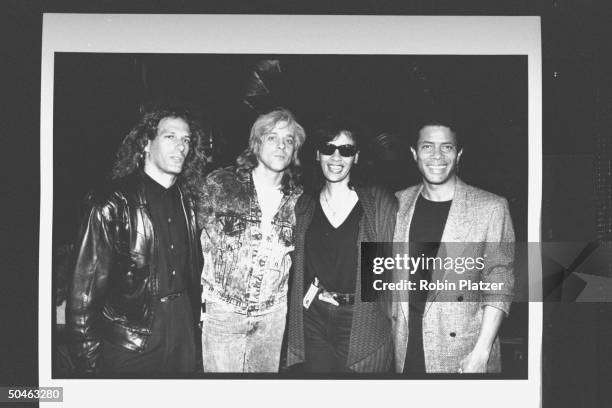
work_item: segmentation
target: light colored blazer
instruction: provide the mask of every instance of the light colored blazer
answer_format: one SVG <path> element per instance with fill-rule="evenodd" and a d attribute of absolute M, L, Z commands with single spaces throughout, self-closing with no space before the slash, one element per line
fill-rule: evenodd
<path fill-rule="evenodd" d="M 457 372 L 461 360 L 471 352 L 478 337 L 483 314 L 483 306 L 488 305 L 498 308 L 508 315 L 513 295 L 514 281 L 513 265 L 514 257 L 514 232 L 507 202 L 505 198 L 468 185 L 457 178 L 454 195 L 442 236 L 438 257 L 485 257 L 483 270 L 475 269 L 458 274 L 455 270 L 433 269 L 432 282 L 445 280 L 456 283 L 460 279 L 503 284 L 503 290 L 487 291 L 460 290 L 454 291 L 429 291 L 423 318 L 423 340 L 426 372 L 431 373 Z M 391 309 L 394 344 L 395 369 L 399 374 L 403 371 L 408 340 L 408 291 L 394 293 L 394 301 Z M 394 242 L 407 242 L 416 201 L 423 187 L 422 183 L 396 193 L 399 203 Z M 487 372 L 501 372 L 501 359 L 499 339 L 495 339 L 487 366 Z M 395 271 L 395 279 L 406 279 L 408 273 Z M 405 246 L 396 243 L 397 252 L 403 253 Z M 450 246 L 443 243 L 457 243 Z"/>

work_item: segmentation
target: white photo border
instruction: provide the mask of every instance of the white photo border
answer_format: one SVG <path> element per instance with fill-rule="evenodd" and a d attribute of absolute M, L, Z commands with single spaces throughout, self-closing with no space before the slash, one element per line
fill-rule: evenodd
<path fill-rule="evenodd" d="M 321 54 L 428 55 L 528 55 L 528 131 L 529 137 L 528 242 L 539 242 L 542 192 L 542 102 L 541 23 L 539 17 L 459 16 L 205 15 L 121 14 L 45 14 L 43 18 L 41 85 L 41 179 L 39 291 L 39 385 L 64 387 L 64 407 L 108 407 L 118 403 L 122 406 L 139 403 L 151 407 L 187 403 L 206 405 L 220 403 L 237 406 L 266 407 L 296 403 L 300 405 L 341 402 L 346 406 L 380 406 L 386 403 L 394 404 L 433 403 L 437 406 L 470 407 L 540 407 L 541 397 L 542 302 L 532 302 L 529 307 L 528 380 L 313 380 L 239 380 L 213 379 L 191 380 L 78 380 L 52 379 L 51 317 L 52 293 L 53 135 L 54 52 L 123 53 Z M 538 254 L 530 254 L 530 288 L 535 291 L 541 275 Z"/>

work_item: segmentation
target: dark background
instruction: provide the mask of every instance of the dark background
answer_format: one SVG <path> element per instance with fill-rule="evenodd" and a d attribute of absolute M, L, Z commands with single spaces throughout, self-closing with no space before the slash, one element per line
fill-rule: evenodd
<path fill-rule="evenodd" d="M 230 165 L 246 146 L 250 129 L 258 114 L 276 106 L 283 106 L 291 109 L 306 130 L 306 143 L 300 155 L 304 169 L 304 181 L 309 186 L 314 178 L 314 130 L 321 119 L 333 112 L 357 121 L 360 128 L 360 170 L 372 183 L 382 183 L 394 191 L 415 184 L 421 180 L 408 147 L 417 132 L 413 129 L 427 112 L 440 110 L 460 119 L 458 134 L 464 148 L 460 172 L 465 181 L 508 198 L 518 241 L 526 241 L 527 211 L 527 58 L 523 56 L 405 56 L 239 55 L 153 55 L 57 53 L 55 57 L 54 110 L 54 246 L 74 241 L 79 203 L 89 189 L 108 176 L 118 146 L 138 119 L 140 107 L 148 101 L 177 99 L 193 103 L 196 111 L 206 112 L 208 127 L 212 127 L 212 162 L 208 169 Z M 383 132 L 392 135 L 380 142 L 376 138 Z"/>
<path fill-rule="evenodd" d="M 370 184 L 381 184 L 394 191 L 420 182 L 420 176 L 408 147 L 415 137 L 422 118 L 436 112 L 452 116 L 464 150 L 460 164 L 460 175 L 467 182 L 506 197 L 509 202 L 517 241 L 524 242 L 527 237 L 528 136 L 527 127 L 527 57 L 523 56 L 254 55 L 218 55 L 56 53 L 54 93 L 53 270 L 59 304 L 62 299 L 71 263 L 68 248 L 75 240 L 82 198 L 88 190 L 108 176 L 118 146 L 138 119 L 141 107 L 149 101 L 177 99 L 193 103 L 196 110 L 209 119 L 206 127 L 211 127 L 212 162 L 208 169 L 230 165 L 246 146 L 250 128 L 257 115 L 276 106 L 283 106 L 292 110 L 306 130 L 306 143 L 300 154 L 304 169 L 304 183 L 313 186 L 316 166 L 314 135 L 317 124 L 327 115 L 335 113 L 356 121 L 360 129 L 360 163 L 357 167 Z M 502 326 L 501 339 L 505 361 L 504 374 L 512 378 L 525 378 L 527 367 L 527 304 L 518 303 Z M 54 365 L 54 373 L 63 374 L 59 363 Z M 63 344 L 59 335 L 54 341 L 55 347 Z"/>
<path fill-rule="evenodd" d="M 542 239 L 549 241 L 610 241 L 612 229 L 610 156 L 611 152 L 610 131 L 612 119 L 610 72 L 610 15 L 608 3 L 604 0 L 573 2 L 568 0 L 500 1 L 493 3 L 486 1 L 337 1 L 332 4 L 325 1 L 268 1 L 256 3 L 245 1 L 211 1 L 202 6 L 189 1 L 157 2 L 154 7 L 143 1 L 101 1 L 94 5 L 85 5 L 75 1 L 28 1 L 10 0 L 2 3 L 0 17 L 0 60 L 2 88 L 2 135 L 4 159 L 2 163 L 5 220 L 2 224 L 4 281 L 0 287 L 2 303 L 2 326 L 0 366 L 0 385 L 37 385 L 37 328 L 39 191 L 40 61 L 42 12 L 175 13 L 238 13 L 444 15 L 542 15 L 543 77 L 543 184 Z M 609 366 L 612 357 L 611 336 L 612 307 L 604 303 L 574 304 L 544 304 L 543 372 L 543 407 L 609 407 L 611 402 L 612 377 Z M 608 261 L 607 275 L 611 273 Z"/>

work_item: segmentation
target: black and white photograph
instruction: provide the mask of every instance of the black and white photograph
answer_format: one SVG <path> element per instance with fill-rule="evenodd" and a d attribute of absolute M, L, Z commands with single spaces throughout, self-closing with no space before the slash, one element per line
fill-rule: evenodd
<path fill-rule="evenodd" d="M 538 92 L 533 86 L 538 71 L 538 20 L 526 18 L 520 26 L 512 19 L 304 17 L 258 16 L 47 16 L 43 39 L 43 164 L 51 164 L 49 365 L 45 370 L 57 385 L 79 379 L 153 380 L 162 387 L 176 387 L 166 379 L 426 380 L 434 390 L 442 380 L 494 380 L 491 391 L 513 378 L 526 393 L 538 392 L 538 313 L 524 300 L 514 302 L 516 287 L 527 284 L 514 277 L 527 263 L 515 262 L 514 251 L 499 251 L 488 243 L 526 244 L 538 224 L 540 137 Z M 443 275 L 469 283 L 460 294 L 431 287 L 410 292 L 408 299 L 389 290 L 372 301 L 362 291 L 362 242 L 409 242 L 412 257 L 428 251 L 441 258 L 446 242 L 466 247 L 454 255 L 484 260 L 479 270 L 464 275 L 458 266 L 420 267 L 410 278 L 429 285 Z M 494 40 L 473 45 L 474 30 L 496 35 L 501 42 L 510 31 L 518 46 L 500 46 Z M 153 26 L 181 27 L 154 44 L 140 32 Z M 260 35 L 250 41 L 231 26 L 258 25 Z M 423 41 L 401 41 L 399 46 L 381 40 L 418 34 Z M 69 34 L 85 28 L 90 35 L 79 45 Z M 453 39 L 433 32 L 439 26 L 462 34 Z M 123 32 L 122 42 L 108 41 L 109 29 Z M 521 270 L 523 280 L 537 278 L 537 272 Z M 350 42 L 343 37 L 348 28 L 354 34 Z M 224 32 L 224 42 L 208 35 Z"/>
<path fill-rule="evenodd" d="M 57 331 L 54 338 L 54 374 L 71 378 L 85 374 L 162 376 L 226 373 L 278 373 L 279 377 L 330 375 L 332 379 L 353 373 L 388 375 L 405 371 L 392 368 L 392 326 L 367 323 L 387 319 L 384 313 L 363 305 L 356 284 L 357 251 L 344 256 L 355 258 L 346 265 L 339 255 L 349 249 L 333 245 L 348 239 L 353 248 L 358 238 L 341 234 L 357 203 L 341 208 L 348 193 L 332 189 L 345 180 L 356 186 L 358 194 L 375 194 L 392 203 L 397 192 L 401 207 L 374 208 L 371 216 L 388 234 L 373 234 L 364 241 L 409 241 L 396 231 L 408 221 L 405 213 L 414 201 L 405 197 L 408 186 L 419 185 L 428 168 L 412 157 L 420 136 L 427 138 L 439 130 L 456 135 L 458 158 L 433 157 L 436 164 L 448 161 L 448 173 L 460 178 L 467 202 L 452 212 L 476 225 L 489 223 L 491 208 L 467 214 L 467 206 L 477 206 L 470 184 L 507 199 L 506 210 L 506 240 L 526 242 L 528 150 L 527 111 L 527 60 L 525 56 L 311 55 L 211 55 L 55 53 L 54 93 L 54 163 L 53 266 Z M 111 226 L 98 225 L 104 207 L 97 209 L 95 189 L 138 172 L 153 173 L 149 166 L 166 168 L 164 163 L 146 165 L 149 147 L 137 139 L 161 133 L 166 121 L 169 132 L 190 134 L 192 144 L 173 153 L 185 158 L 177 169 L 184 195 L 192 194 L 198 226 L 189 232 L 184 251 L 193 245 L 204 264 L 185 258 L 181 275 L 172 257 L 157 260 L 139 259 L 165 240 L 174 250 L 173 235 L 148 242 L 137 224 L 153 222 L 151 235 L 158 236 L 152 205 L 146 214 L 134 216 L 130 208 L 122 218 L 135 216 L 134 222 L 119 229 L 137 229 L 124 244 L 109 242 L 110 248 L 100 248 L 100 241 L 119 220 L 109 219 Z M 258 280 L 241 270 L 253 271 L 258 242 L 252 238 L 264 227 L 230 227 L 236 217 L 247 223 L 249 216 L 242 207 L 228 207 L 228 202 L 244 199 L 223 190 L 234 190 L 239 167 L 248 170 L 260 196 L 256 168 L 264 165 L 286 171 L 287 166 L 302 175 L 295 179 L 297 193 L 287 193 L 290 211 L 278 210 L 284 242 L 266 256 L 278 258 Z M 494 330 L 495 356 L 490 356 L 491 371 L 505 378 L 527 378 L 527 306 L 525 301 L 511 305 L 509 296 L 503 319 Z M 263 147 L 253 152 L 258 160 L 245 166 L 241 161 L 258 124 L 269 117 L 269 133 L 280 122 L 294 137 L 296 164 L 267 164 Z M 199 285 L 204 286 L 202 316 L 198 305 L 191 322 L 164 330 L 184 333 L 167 344 L 157 338 L 161 355 L 150 355 L 151 363 L 126 362 L 127 357 L 155 349 L 155 326 L 165 327 L 163 307 L 179 292 L 199 304 Z M 315 276 L 327 292 L 347 294 L 347 303 L 332 308 L 346 309 L 347 317 L 302 314 L 301 297 Z M 429 324 L 439 337 L 449 337 L 453 342 L 428 351 L 429 370 L 406 371 L 406 375 L 457 373 L 466 354 L 457 354 L 455 362 L 435 362 L 456 340 L 447 333 L 470 332 L 471 323 L 463 329 L 437 326 L 434 310 Z M 340 234 L 320 247 L 330 232 L 317 231 L 317 210 L 302 220 L 300 192 L 306 197 L 321 197 L 321 220 L 331 222 L 336 207 L 344 211 L 331 231 Z M 325 151 L 337 138 L 355 151 Z M 150 336 L 109 334 L 117 330 L 142 330 Z M 202 350 L 196 350 L 198 323 L 201 319 Z M 481 315 L 455 310 L 469 319 L 483 320 Z M 180 320 L 189 308 L 167 318 L 174 323 Z M 179 129 L 174 130 L 171 114 L 181 119 Z M 168 360 L 183 358 L 190 363 L 178 366 Z M 125 255 L 115 252 L 118 245 L 128 245 Z M 473 349 L 477 338 L 462 340 Z M 162 349 L 188 349 L 167 355 Z M 352 272 L 323 272 L 350 267 Z M 467 243 L 478 239 L 472 234 L 463 238 Z M 431 221 L 424 222 L 425 231 L 432 230 Z M 387 354 L 375 359 L 372 350 Z M 223 321 L 223 312 L 236 314 Z M 214 334 L 226 325 L 231 331 Z M 100 271 L 95 262 L 109 264 Z M 258 293 L 259 285 L 273 289 Z M 316 298 L 313 309 L 325 302 Z M 335 330 L 345 324 L 344 334 Z M 441 231 L 448 215 L 441 219 Z"/>
<path fill-rule="evenodd" d="M 329 404 L 382 406 L 400 403 L 469 407 L 608 407 L 609 397 L 610 272 L 610 97 L 602 7 L 597 1 L 582 6 L 559 1 L 442 4 L 301 3 L 256 5 L 241 1 L 200 5 L 82 4 L 60 0 L 3 6 L 7 42 L 1 58 L 5 71 L 7 183 L 6 276 L 19 278 L 3 284 L 3 354 L 0 360 L 0 404 L 38 406 L 38 402 L 56 402 L 68 407 L 211 404 L 263 406 Z"/>

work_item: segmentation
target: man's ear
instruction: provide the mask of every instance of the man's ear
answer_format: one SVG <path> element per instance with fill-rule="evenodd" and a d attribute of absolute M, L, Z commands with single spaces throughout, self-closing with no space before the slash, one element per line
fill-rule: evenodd
<path fill-rule="evenodd" d="M 412 147 L 410 147 L 411 153 L 412 151 L 413 158 L 415 161 L 416 163 L 417 159 L 417 154 L 414 148 Z"/>
<path fill-rule="evenodd" d="M 318 150 L 316 152 L 316 161 L 320 161 L 320 154 Z"/>
<path fill-rule="evenodd" d="M 358 162 L 359 156 L 359 152 L 357 152 L 355 156 L 354 163 L 355 164 L 359 163 Z"/>
<path fill-rule="evenodd" d="M 458 153 L 457 156 L 457 163 L 459 163 L 461 157 L 463 152 L 463 149 L 461 148 Z"/>
<path fill-rule="evenodd" d="M 149 138 L 147 141 L 147 143 L 144 148 L 144 152 L 147 153 L 151 152 L 150 151 L 150 147 L 151 141 Z"/>

